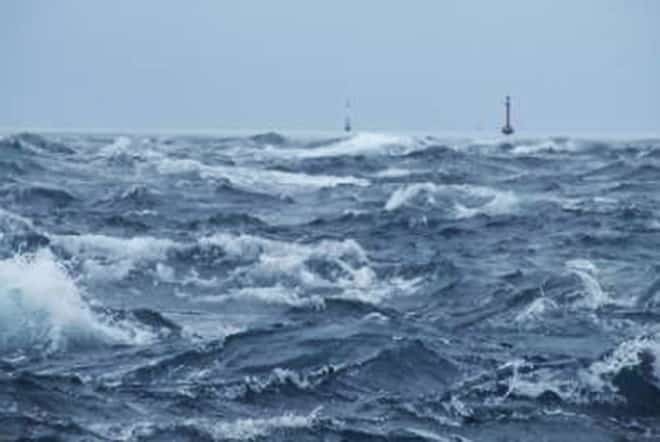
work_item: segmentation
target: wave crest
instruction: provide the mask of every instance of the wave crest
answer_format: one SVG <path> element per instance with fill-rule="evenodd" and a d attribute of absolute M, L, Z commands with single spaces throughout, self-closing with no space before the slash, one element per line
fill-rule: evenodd
<path fill-rule="evenodd" d="M 136 343 L 148 337 L 137 328 L 113 324 L 94 313 L 82 297 L 74 281 L 57 261 L 50 251 L 44 249 L 32 255 L 25 255 L 0 261 L 0 349 L 5 352 L 24 351 L 48 353 L 81 346 L 92 346 L 101 344 Z"/>
<path fill-rule="evenodd" d="M 429 182 L 404 185 L 391 194 L 384 207 L 388 211 L 393 211 L 409 205 L 417 205 L 446 208 L 456 219 L 469 218 L 480 214 L 491 215 L 501 215 L 513 212 L 519 202 L 518 196 L 510 191 L 503 191 L 488 187 L 469 185 L 439 185 Z"/>

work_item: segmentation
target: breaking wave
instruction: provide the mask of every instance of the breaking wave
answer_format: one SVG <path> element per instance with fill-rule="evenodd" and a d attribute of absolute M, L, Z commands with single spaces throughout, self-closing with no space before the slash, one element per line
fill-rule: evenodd
<path fill-rule="evenodd" d="M 287 413 L 278 416 L 258 418 L 244 418 L 233 420 L 221 420 L 198 418 L 189 418 L 174 424 L 164 425 L 149 423 L 137 424 L 126 430 L 120 431 L 120 439 L 127 440 L 137 438 L 141 440 L 171 440 L 179 438 L 185 435 L 194 439 L 227 440 L 243 440 L 250 441 L 280 434 L 291 434 L 292 431 L 310 429 L 319 418 L 321 407 L 306 415 Z"/>
<path fill-rule="evenodd" d="M 218 289 L 220 294 L 203 296 L 192 299 L 207 302 L 249 301 L 283 305 L 323 307 L 325 297 L 348 298 L 370 303 L 377 303 L 396 293 L 411 293 L 422 280 L 418 278 L 407 280 L 396 277 L 385 280 L 379 277 L 366 252 L 356 241 L 349 239 L 341 241 L 325 240 L 314 243 L 302 243 L 282 241 L 247 234 L 218 233 L 201 237 L 193 242 L 180 242 L 150 237 L 119 238 L 101 235 L 51 235 L 52 247 L 61 248 L 81 262 L 84 278 L 101 281 L 123 280 L 138 269 L 149 270 L 164 283 L 182 277 L 191 283 L 210 284 Z M 181 276 L 181 269 L 176 277 L 170 265 L 180 269 L 190 268 L 188 276 Z M 200 279 L 198 272 L 201 268 L 209 279 Z"/>
<path fill-rule="evenodd" d="M 148 237 L 119 238 L 95 234 L 88 234 L 84 235 L 51 235 L 52 246 L 60 247 L 69 253 L 74 255 L 82 261 L 86 276 L 97 279 L 106 280 L 120 280 L 124 278 L 141 263 L 159 261 L 166 258 L 168 250 L 176 246 L 174 241 L 167 239 L 160 239 Z"/>
<path fill-rule="evenodd" d="M 23 351 L 41 353 L 48 353 L 74 348 L 96 346 L 106 344 L 123 344 L 145 342 L 149 337 L 148 333 L 127 324 L 112 324 L 106 319 L 94 313 L 82 296 L 76 284 L 64 268 L 49 251 L 43 250 L 33 255 L 26 255 L 0 261 L 0 347 L 3 352 Z"/>
<path fill-rule="evenodd" d="M 454 217 L 459 219 L 472 217 L 480 214 L 491 215 L 498 215 L 511 213 L 517 208 L 519 201 L 516 195 L 509 191 L 500 191 L 492 188 L 468 185 L 441 185 L 428 182 L 424 183 L 417 183 L 404 185 L 391 194 L 384 207 L 388 211 L 393 211 L 409 205 L 418 205 L 443 208 L 450 211 Z"/>
<path fill-rule="evenodd" d="M 495 138 L 487 140 L 376 134 L 300 136 L 272 132 L 254 136 L 14 135 L 0 140 L 0 435 L 13 440 L 459 440 L 547 438 L 558 440 L 656 440 L 660 433 L 660 309 L 658 140 L 593 141 L 570 138 Z"/>
<path fill-rule="evenodd" d="M 12 135 L 0 138 L 0 148 L 8 148 L 35 154 L 72 154 L 76 152 L 69 147 L 62 143 L 48 139 L 36 134 L 27 132 L 16 135 Z"/>
<path fill-rule="evenodd" d="M 354 136 L 317 147 L 293 150 L 289 149 L 286 150 L 282 149 L 275 151 L 277 155 L 292 155 L 300 159 L 313 158 L 366 155 L 376 155 L 399 156 L 408 154 L 408 153 L 426 148 L 425 140 L 375 133 L 360 133 Z"/>
<path fill-rule="evenodd" d="M 194 174 L 205 180 L 215 181 L 222 183 L 225 179 L 235 188 L 249 192 L 279 195 L 293 195 L 325 188 L 330 188 L 342 185 L 368 186 L 370 181 L 363 179 L 349 176 L 309 175 L 301 173 L 292 173 L 275 170 L 249 168 L 236 166 L 207 165 L 193 159 L 163 159 L 158 164 L 158 169 L 161 173 L 177 175 Z"/>
<path fill-rule="evenodd" d="M 325 240 L 311 244 L 283 242 L 249 235 L 238 235 L 221 233 L 200 240 L 200 245 L 207 248 L 220 247 L 228 258 L 240 263 L 224 282 L 229 291 L 228 295 L 216 297 L 217 302 L 232 299 L 257 299 L 272 303 L 279 303 L 297 306 L 304 305 L 320 306 L 324 296 L 342 297 L 359 300 L 364 302 L 377 303 L 394 293 L 406 292 L 412 290 L 417 281 L 406 281 L 399 279 L 388 281 L 381 280 L 373 268 L 365 250 L 354 240 L 335 241 Z M 208 301 L 214 298 L 204 298 Z"/>

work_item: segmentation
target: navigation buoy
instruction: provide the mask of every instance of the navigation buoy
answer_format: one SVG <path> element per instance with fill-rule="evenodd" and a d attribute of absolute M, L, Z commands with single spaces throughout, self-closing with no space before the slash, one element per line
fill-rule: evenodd
<path fill-rule="evenodd" d="M 507 95 L 505 104 L 506 108 L 506 120 L 505 124 L 502 129 L 502 133 L 505 135 L 511 135 L 515 132 L 510 122 L 510 109 L 511 105 L 509 95 L 508 97 Z"/>

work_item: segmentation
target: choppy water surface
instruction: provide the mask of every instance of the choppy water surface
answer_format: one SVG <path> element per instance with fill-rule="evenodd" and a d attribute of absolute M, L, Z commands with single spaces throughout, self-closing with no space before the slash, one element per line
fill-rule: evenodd
<path fill-rule="evenodd" d="M 0 139 L 0 439 L 122 440 L 473 441 L 508 440 L 581 441 L 659 440 L 660 429 L 660 140 L 607 141 L 564 138 L 485 140 L 362 134 L 344 138 L 285 136 L 271 133 L 250 137 L 162 137 L 18 134 Z"/>

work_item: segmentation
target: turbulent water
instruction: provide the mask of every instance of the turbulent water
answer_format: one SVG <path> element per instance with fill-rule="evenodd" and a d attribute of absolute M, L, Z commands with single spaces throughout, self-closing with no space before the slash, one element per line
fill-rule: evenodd
<path fill-rule="evenodd" d="M 360 441 L 599 441 L 660 440 L 660 140 L 610 140 L 559 138 L 469 139 L 362 134 L 346 137 L 266 135 L 236 137 L 59 135 L 15 134 L 0 138 L 0 440 L 145 441 L 177 440 Z"/>

